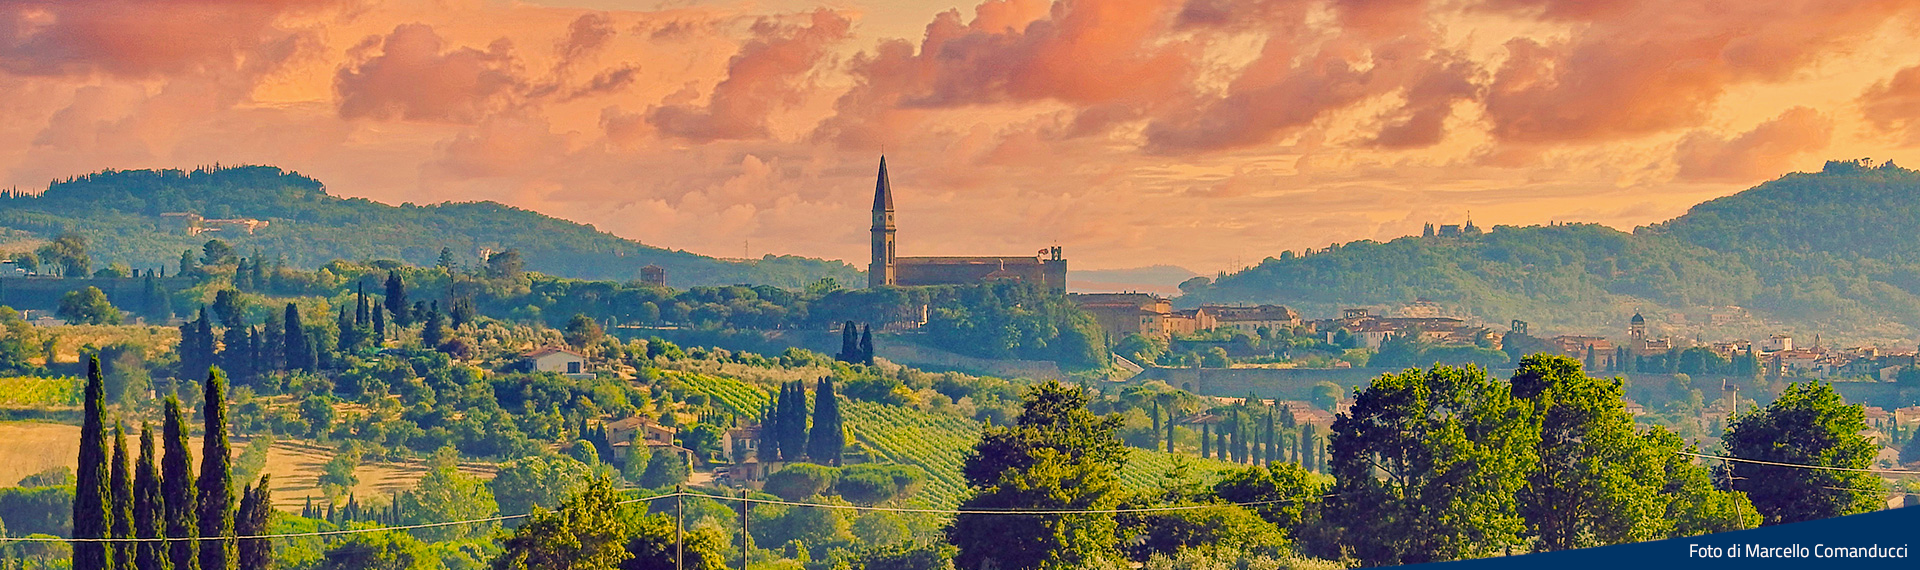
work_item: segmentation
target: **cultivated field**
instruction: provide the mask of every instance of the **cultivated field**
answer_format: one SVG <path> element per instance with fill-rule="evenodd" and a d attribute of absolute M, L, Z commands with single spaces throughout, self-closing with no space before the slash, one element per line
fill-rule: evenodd
<path fill-rule="evenodd" d="M 0 486 L 10 486 L 25 476 L 59 466 L 76 467 L 80 427 L 69 425 L 32 422 L 0 422 Z M 316 482 L 324 464 L 332 458 L 333 449 L 295 441 L 276 441 L 268 456 L 265 473 L 273 475 L 273 489 L 276 506 L 284 510 L 298 510 L 309 496 L 318 499 L 323 496 Z M 366 461 L 355 471 L 360 483 L 352 491 L 360 497 L 383 498 L 412 486 L 427 470 L 422 463 L 395 463 Z M 485 478 L 493 476 L 493 466 L 482 464 L 462 464 L 462 471 Z M 236 459 L 245 447 L 247 439 L 235 438 L 231 443 Z M 196 437 L 191 444 L 198 460 L 200 441 Z M 137 447 L 137 441 L 130 436 L 129 447 Z"/>

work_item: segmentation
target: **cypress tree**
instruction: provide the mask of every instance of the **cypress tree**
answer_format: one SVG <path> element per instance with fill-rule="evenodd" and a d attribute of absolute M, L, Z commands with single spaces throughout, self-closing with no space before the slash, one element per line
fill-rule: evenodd
<path fill-rule="evenodd" d="M 1224 429 L 1216 431 L 1216 458 L 1228 461 L 1233 461 L 1229 447 L 1228 432 Z"/>
<path fill-rule="evenodd" d="M 1300 440 L 1300 454 L 1302 467 L 1311 472 L 1318 472 L 1319 467 L 1315 453 L 1316 441 L 1316 427 L 1312 424 L 1307 424 L 1302 428 Z"/>
<path fill-rule="evenodd" d="M 839 411 L 831 377 L 821 379 L 816 391 L 813 415 L 813 426 L 809 439 L 808 454 L 813 462 L 840 466 L 845 442 L 841 416 Z"/>
<path fill-rule="evenodd" d="M 354 323 L 347 307 L 343 305 L 339 308 L 336 321 L 336 329 L 338 333 L 338 348 L 342 351 L 349 351 L 354 348 L 358 341 Z"/>
<path fill-rule="evenodd" d="M 73 503 L 72 530 L 74 538 L 105 538 L 109 535 L 112 519 L 109 509 L 111 492 L 104 422 L 105 394 L 98 356 L 94 355 L 89 359 L 87 383 L 85 389 L 84 414 L 76 477 L 76 495 Z M 113 567 L 105 542 L 79 542 L 73 544 L 72 570 L 108 570 Z"/>
<path fill-rule="evenodd" d="M 776 397 L 776 403 L 771 403 L 762 410 L 760 429 L 757 442 L 756 457 L 761 464 L 769 464 L 779 461 L 778 447 L 779 419 Z"/>
<path fill-rule="evenodd" d="M 405 327 L 409 322 L 409 311 L 410 307 L 407 301 L 405 287 L 397 271 L 391 271 L 385 284 L 386 292 L 385 302 L 388 310 L 393 316 L 394 323 Z"/>
<path fill-rule="evenodd" d="M 298 308 L 291 302 L 286 305 L 284 321 L 285 339 L 283 343 L 286 366 L 288 370 L 315 371 L 317 367 L 316 353 L 311 349 L 309 339 L 301 322 Z"/>
<path fill-rule="evenodd" d="M 848 320 L 843 322 L 841 331 L 842 335 L 842 347 L 836 358 L 843 362 L 856 362 L 859 356 L 857 332 L 854 321 Z"/>
<path fill-rule="evenodd" d="M 365 281 L 357 282 L 355 316 L 354 323 L 356 328 L 370 325 L 370 321 L 369 306 L 365 294 Z"/>
<path fill-rule="evenodd" d="M 383 342 L 387 337 L 387 330 L 386 321 L 384 316 L 385 310 L 377 306 L 371 308 L 372 315 L 373 329 L 377 345 Z"/>
<path fill-rule="evenodd" d="M 1210 424 L 1206 423 L 1202 423 L 1202 433 L 1200 439 L 1200 457 L 1204 459 L 1209 457 L 1211 449 L 1211 431 Z"/>
<path fill-rule="evenodd" d="M 209 368 L 215 365 L 215 352 L 213 329 L 206 308 L 202 307 L 199 312 L 195 325 L 196 329 L 195 336 L 196 343 L 195 350 L 198 357 L 195 368 L 186 372 L 185 379 L 204 373 L 203 367 Z"/>
<path fill-rule="evenodd" d="M 266 318 L 259 335 L 261 357 L 257 364 L 257 369 L 263 371 L 286 371 L 285 346 L 286 335 L 282 322 L 282 315 L 270 311 Z"/>
<path fill-rule="evenodd" d="M 859 349 L 861 356 L 861 363 L 869 365 L 874 365 L 874 347 L 870 330 L 870 326 L 863 325 L 859 345 Z"/>
<path fill-rule="evenodd" d="M 134 538 L 134 489 L 129 463 L 131 459 L 128 455 L 124 423 L 117 423 L 114 430 L 114 444 L 110 470 L 112 527 L 109 535 L 115 538 Z M 133 570 L 137 543 L 131 542 L 112 543 L 113 564 L 115 568 L 122 570 Z"/>
<path fill-rule="evenodd" d="M 1151 402 L 1150 415 L 1152 426 L 1152 437 L 1157 440 L 1163 432 L 1163 428 L 1160 408 L 1158 400 Z M 1149 448 L 1157 447 L 1157 445 L 1150 445 Z M 1157 444 L 1158 440 L 1153 443 Z"/>
<path fill-rule="evenodd" d="M 192 468 L 193 464 L 188 439 L 189 432 L 178 397 L 170 395 L 165 402 L 165 421 L 163 429 L 163 444 L 166 453 L 162 459 L 160 484 L 167 538 L 180 539 L 167 542 L 169 566 L 173 570 L 198 570 L 197 545 L 191 539 L 198 536 L 196 501 L 197 496 Z"/>
<path fill-rule="evenodd" d="M 1173 414 L 1173 410 L 1170 408 L 1166 411 L 1165 434 L 1166 453 L 1174 453 L 1175 439 L 1175 434 L 1174 430 L 1176 426 Z"/>
<path fill-rule="evenodd" d="M 202 570 L 235 570 L 233 557 L 234 499 L 231 484 L 231 461 L 226 421 L 225 395 L 227 382 L 222 371 L 216 369 L 209 372 L 203 399 L 203 445 L 200 475 L 198 479 L 198 501 L 199 529 L 201 537 L 222 537 L 217 540 L 200 540 L 200 566 Z"/>
<path fill-rule="evenodd" d="M 139 538 L 155 538 L 164 536 L 164 509 L 160 478 L 155 457 L 154 437 L 150 425 L 143 424 L 140 439 L 140 452 L 135 469 L 134 482 L 134 524 L 135 536 Z M 165 542 L 140 542 L 137 546 L 134 568 L 138 570 L 166 570 L 167 556 Z"/>
<path fill-rule="evenodd" d="M 272 511 L 270 485 L 270 475 L 263 475 L 257 486 L 250 486 L 244 493 L 235 522 L 235 534 L 239 536 L 259 536 L 267 533 Z M 237 547 L 238 568 L 249 570 L 270 570 L 273 563 L 271 539 L 257 538 L 239 539 Z"/>

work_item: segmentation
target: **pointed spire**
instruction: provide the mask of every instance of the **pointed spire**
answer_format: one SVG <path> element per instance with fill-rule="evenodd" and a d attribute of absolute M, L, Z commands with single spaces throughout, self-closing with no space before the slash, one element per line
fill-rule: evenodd
<path fill-rule="evenodd" d="M 890 211 L 894 209 L 888 173 L 884 155 L 882 155 L 880 161 L 876 184 L 873 207 L 873 211 Z"/>

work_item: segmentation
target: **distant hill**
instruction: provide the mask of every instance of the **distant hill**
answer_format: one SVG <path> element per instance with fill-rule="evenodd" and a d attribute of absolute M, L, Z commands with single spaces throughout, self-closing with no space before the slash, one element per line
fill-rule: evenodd
<path fill-rule="evenodd" d="M 395 259 L 422 266 L 435 264 L 443 247 L 451 250 L 457 263 L 478 264 L 481 250 L 518 249 L 530 269 L 569 278 L 637 280 L 640 268 L 651 263 L 666 268 L 670 286 L 749 283 L 795 288 L 827 276 L 844 283 L 864 283 L 863 274 L 847 263 L 791 256 L 771 256 L 751 261 L 730 261 L 645 245 L 580 224 L 493 202 L 472 202 L 393 206 L 359 198 L 342 198 L 328 194 L 321 181 L 273 167 L 249 166 L 188 171 L 172 170 L 105 171 L 54 183 L 43 193 L 0 199 L 0 228 L 12 244 L 22 231 L 47 240 L 69 230 L 88 238 L 95 269 L 120 261 L 137 268 L 176 267 L 182 251 L 217 238 L 229 243 L 242 255 L 283 256 L 290 265 L 312 268 L 335 260 Z M 250 235 L 243 228 L 229 227 L 195 236 L 188 236 L 181 218 L 168 213 L 192 213 L 212 219 L 258 219 L 268 223 Z"/>
<path fill-rule="evenodd" d="M 1618 333 L 1637 309 L 1671 333 L 1711 339 L 1787 331 L 1845 341 L 1911 340 L 1920 330 L 1920 172 L 1862 161 L 1831 161 L 1820 173 L 1792 173 L 1740 193 L 1700 204 L 1681 217 L 1626 233 L 1597 225 L 1501 226 L 1481 235 L 1449 237 L 1404 237 L 1387 242 L 1357 241 L 1303 255 L 1285 254 L 1209 283 L 1191 284 L 1178 302 L 1271 302 L 1291 305 L 1317 315 L 1330 315 L 1343 306 L 1393 308 L 1423 297 L 1465 314 L 1503 325 L 1509 319 L 1529 320 L 1537 331 Z"/>

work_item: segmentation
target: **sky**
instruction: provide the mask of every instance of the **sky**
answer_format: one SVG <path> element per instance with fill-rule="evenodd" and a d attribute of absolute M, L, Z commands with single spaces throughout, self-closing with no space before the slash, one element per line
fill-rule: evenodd
<path fill-rule="evenodd" d="M 321 179 L 333 194 L 393 203 L 492 200 L 576 221 L 648 244 L 724 257 L 794 254 L 864 263 L 874 170 L 885 152 L 896 196 L 900 255 L 1020 254 L 1059 244 L 1075 269 L 1105 269 L 1172 264 L 1211 274 L 1292 250 L 1415 234 L 1428 222 L 1491 225 L 1591 221 L 1626 230 L 1680 215 L 1691 205 L 1839 157 L 1920 162 L 1920 0 L 998 0 L 959 2 L 930 0 L 0 0 L 0 185 L 36 190 L 54 179 L 101 170 L 267 163 Z"/>

